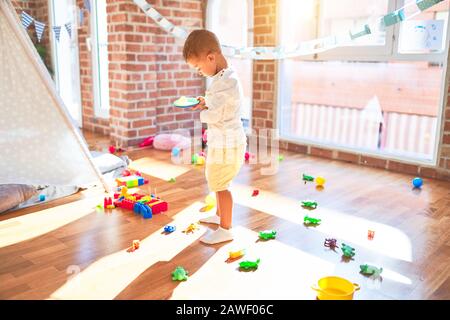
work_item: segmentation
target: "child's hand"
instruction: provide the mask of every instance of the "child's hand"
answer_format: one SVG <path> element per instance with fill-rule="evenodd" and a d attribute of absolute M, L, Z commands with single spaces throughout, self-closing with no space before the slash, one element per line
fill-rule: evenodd
<path fill-rule="evenodd" d="M 204 97 L 197 97 L 198 101 L 199 99 L 199 104 L 198 104 L 195 106 L 191 108 L 189 109 L 193 111 L 199 110 L 203 110 L 208 109 L 206 105 L 205 106 L 205 101 Z"/>

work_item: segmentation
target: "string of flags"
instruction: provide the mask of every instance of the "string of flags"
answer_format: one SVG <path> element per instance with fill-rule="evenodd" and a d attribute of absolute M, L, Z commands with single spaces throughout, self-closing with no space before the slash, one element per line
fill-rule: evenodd
<path fill-rule="evenodd" d="M 22 24 L 25 29 L 28 29 L 32 23 L 34 23 L 36 31 L 38 42 L 40 42 L 46 26 L 46 24 L 37 20 L 29 14 L 23 11 L 21 13 Z M 61 32 L 61 27 L 63 26 L 53 26 L 52 29 L 55 34 L 57 41 L 59 41 Z M 72 25 L 69 21 L 69 23 L 64 24 L 65 28 L 68 32 L 70 39 L 72 35 L 71 30 L 72 32 Z"/>
<path fill-rule="evenodd" d="M 223 53 L 227 56 L 246 59 L 263 60 L 283 59 L 310 55 L 330 50 L 339 47 L 348 45 L 355 40 L 384 30 L 394 25 L 411 19 L 422 12 L 445 0 L 416 0 L 408 3 L 400 9 L 389 13 L 375 20 L 375 22 L 368 22 L 361 27 L 340 35 L 334 35 L 302 42 L 301 43 L 287 46 L 267 47 L 238 47 L 222 45 Z M 145 0 L 132 0 L 137 5 L 164 30 L 175 37 L 184 40 L 187 38 L 188 32 L 184 29 L 176 26 L 157 11 Z"/>
<path fill-rule="evenodd" d="M 32 16 L 24 11 L 22 11 L 21 16 L 22 24 L 25 29 L 27 29 L 34 23 L 36 31 L 38 42 L 40 42 L 42 38 L 46 25 L 46 24 L 37 20 Z M 62 24 L 57 26 L 53 26 L 52 29 L 55 35 L 56 40 L 59 42 L 61 34 Z M 70 39 L 72 38 L 72 23 L 69 22 L 64 24 L 64 27 L 68 34 Z M 91 13 L 91 4 L 90 0 L 84 0 L 84 9 Z M 84 17 L 84 11 L 80 9 L 79 16 L 80 26 L 83 25 Z"/>

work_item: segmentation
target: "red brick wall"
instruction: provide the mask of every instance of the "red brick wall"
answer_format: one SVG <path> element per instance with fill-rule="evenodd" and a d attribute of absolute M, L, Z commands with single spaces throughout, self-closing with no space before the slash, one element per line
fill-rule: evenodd
<path fill-rule="evenodd" d="M 261 61 L 255 60 L 253 66 L 253 99 L 252 122 L 252 127 L 257 133 L 260 128 L 274 128 L 275 126 L 276 88 L 276 61 L 272 60 Z M 254 0 L 254 46 L 275 46 L 277 42 L 276 35 L 276 28 L 277 0 Z"/>
<path fill-rule="evenodd" d="M 159 27 L 153 20 L 145 15 L 140 8 L 135 5 L 132 0 L 108 0 L 108 19 L 110 62 L 111 98 L 111 138 L 123 146 L 135 145 L 147 136 L 180 128 L 193 128 L 194 117 L 199 115 L 173 108 L 171 103 L 182 95 L 200 95 L 204 93 L 204 81 L 188 68 L 181 55 L 183 42 L 178 41 Z M 149 1 L 159 12 L 176 25 L 187 27 L 191 30 L 203 27 L 203 8 L 201 0 L 182 1 L 178 0 L 169 1 L 161 0 Z"/>

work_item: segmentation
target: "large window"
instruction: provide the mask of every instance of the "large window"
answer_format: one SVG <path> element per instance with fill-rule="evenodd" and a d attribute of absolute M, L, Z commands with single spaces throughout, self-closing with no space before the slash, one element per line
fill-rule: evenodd
<path fill-rule="evenodd" d="M 372 29 L 372 34 L 338 48 L 314 55 L 295 59 L 280 60 L 279 71 L 279 98 L 278 123 L 282 138 L 291 141 L 368 154 L 372 154 L 419 163 L 435 163 L 443 106 L 446 101 L 444 91 L 448 52 L 448 38 L 449 0 L 446 0 L 409 20 L 389 28 Z M 367 0 L 346 0 L 342 1 L 324 0 L 280 0 L 280 20 L 279 38 L 282 45 L 288 45 L 325 36 L 345 34 L 352 30 L 357 30 L 366 24 L 374 24 L 381 17 L 415 0 L 400 1 L 392 0 L 371 1 Z"/>
<path fill-rule="evenodd" d="M 109 116 L 110 105 L 109 98 L 109 89 L 108 44 L 107 21 L 106 0 L 96 0 L 92 2 L 92 18 L 91 22 L 92 42 L 93 78 L 94 80 L 94 111 L 96 117 L 108 118 Z"/>
<path fill-rule="evenodd" d="M 207 4 L 207 28 L 217 35 L 222 45 L 241 47 L 252 46 L 253 40 L 253 33 L 252 29 L 253 23 L 253 0 L 209 0 Z M 252 61 L 235 58 L 227 58 L 228 62 L 232 65 L 238 74 L 241 81 L 244 97 L 242 120 L 247 131 L 250 129 L 252 104 L 252 80 L 253 76 L 252 71 Z"/>

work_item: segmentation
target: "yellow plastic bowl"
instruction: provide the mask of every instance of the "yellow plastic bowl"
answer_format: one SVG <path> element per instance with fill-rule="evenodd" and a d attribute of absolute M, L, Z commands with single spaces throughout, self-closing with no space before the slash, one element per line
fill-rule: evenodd
<path fill-rule="evenodd" d="M 352 300 L 353 298 L 354 292 L 360 289 L 359 285 L 351 282 L 343 278 L 337 277 L 324 277 L 319 280 L 317 285 L 312 286 L 312 289 L 317 292 L 317 298 L 320 300 Z"/>

